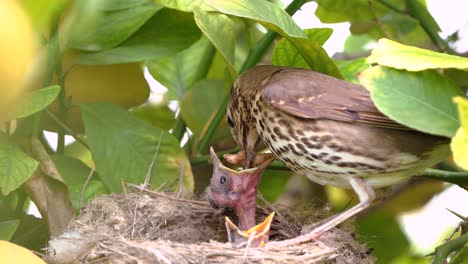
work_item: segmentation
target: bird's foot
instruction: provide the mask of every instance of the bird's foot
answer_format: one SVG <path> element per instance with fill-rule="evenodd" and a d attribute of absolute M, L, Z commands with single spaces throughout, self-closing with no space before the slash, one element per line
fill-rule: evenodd
<path fill-rule="evenodd" d="M 228 162 L 233 165 L 237 165 L 242 166 L 245 164 L 245 152 L 243 151 L 239 151 L 238 153 L 234 154 L 224 154 L 224 159 Z M 271 161 L 274 157 L 275 156 L 271 153 L 259 153 L 255 155 L 252 166 L 255 167 L 266 162 L 267 161 Z"/>
<path fill-rule="evenodd" d="M 235 244 L 236 246 L 241 247 L 246 246 L 246 248 L 253 247 L 264 247 L 268 241 L 269 237 L 269 233 L 272 221 L 275 213 L 273 211 L 263 222 L 249 229 L 244 231 L 239 229 L 227 216 L 225 219 L 225 223 L 228 236 L 228 241 Z"/>

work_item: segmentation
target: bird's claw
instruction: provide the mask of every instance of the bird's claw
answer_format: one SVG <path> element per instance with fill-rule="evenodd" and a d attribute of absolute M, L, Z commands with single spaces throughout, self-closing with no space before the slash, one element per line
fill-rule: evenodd
<path fill-rule="evenodd" d="M 230 243 L 234 243 L 239 246 L 247 245 L 245 247 L 264 247 L 267 242 L 268 242 L 271 225 L 275 213 L 273 211 L 263 222 L 245 231 L 241 230 L 231 221 L 229 217 L 225 217 L 225 224 L 228 236 L 228 240 Z M 231 231 L 237 236 L 234 241 L 231 236 Z M 245 240 L 241 240 L 242 237 Z"/>

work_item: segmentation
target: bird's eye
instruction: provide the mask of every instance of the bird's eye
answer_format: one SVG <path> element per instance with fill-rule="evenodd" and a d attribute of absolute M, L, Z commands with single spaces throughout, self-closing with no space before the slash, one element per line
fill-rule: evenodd
<path fill-rule="evenodd" d="M 227 180 L 226 175 L 225 177 L 224 175 L 220 177 L 220 184 L 223 185 L 227 182 Z"/>
<path fill-rule="evenodd" d="M 234 127 L 234 124 L 230 116 L 228 114 L 227 119 L 228 124 L 230 127 Z"/>

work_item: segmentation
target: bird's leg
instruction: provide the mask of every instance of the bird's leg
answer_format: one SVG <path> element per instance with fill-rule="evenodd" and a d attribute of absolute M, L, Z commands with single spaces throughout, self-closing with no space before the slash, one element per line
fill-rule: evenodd
<path fill-rule="evenodd" d="M 360 202 L 353 207 L 327 220 L 322 224 L 315 228 L 310 232 L 292 239 L 285 240 L 281 241 L 277 241 L 269 242 L 266 246 L 272 246 L 281 247 L 294 245 L 306 242 L 313 240 L 317 238 L 325 232 L 338 225 L 359 213 L 370 206 L 375 199 L 375 193 L 372 187 L 364 180 L 360 178 L 351 178 L 349 182 L 355 192 L 358 196 Z"/>

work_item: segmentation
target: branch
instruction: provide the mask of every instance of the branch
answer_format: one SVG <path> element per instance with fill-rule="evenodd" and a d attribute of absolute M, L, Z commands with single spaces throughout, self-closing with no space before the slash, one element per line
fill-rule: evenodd
<path fill-rule="evenodd" d="M 439 36 L 438 32 L 440 29 L 437 23 L 426 8 L 417 0 L 406 0 L 405 2 L 408 10 L 408 14 L 419 22 L 424 31 L 425 31 L 432 41 L 441 51 L 449 53 L 454 53 L 445 41 Z"/>
<path fill-rule="evenodd" d="M 435 179 L 460 185 L 461 187 L 465 186 L 465 189 L 467 185 L 468 187 L 468 172 L 457 172 L 449 171 L 434 169 L 426 169 L 422 175 L 419 175 L 428 178 Z"/>

